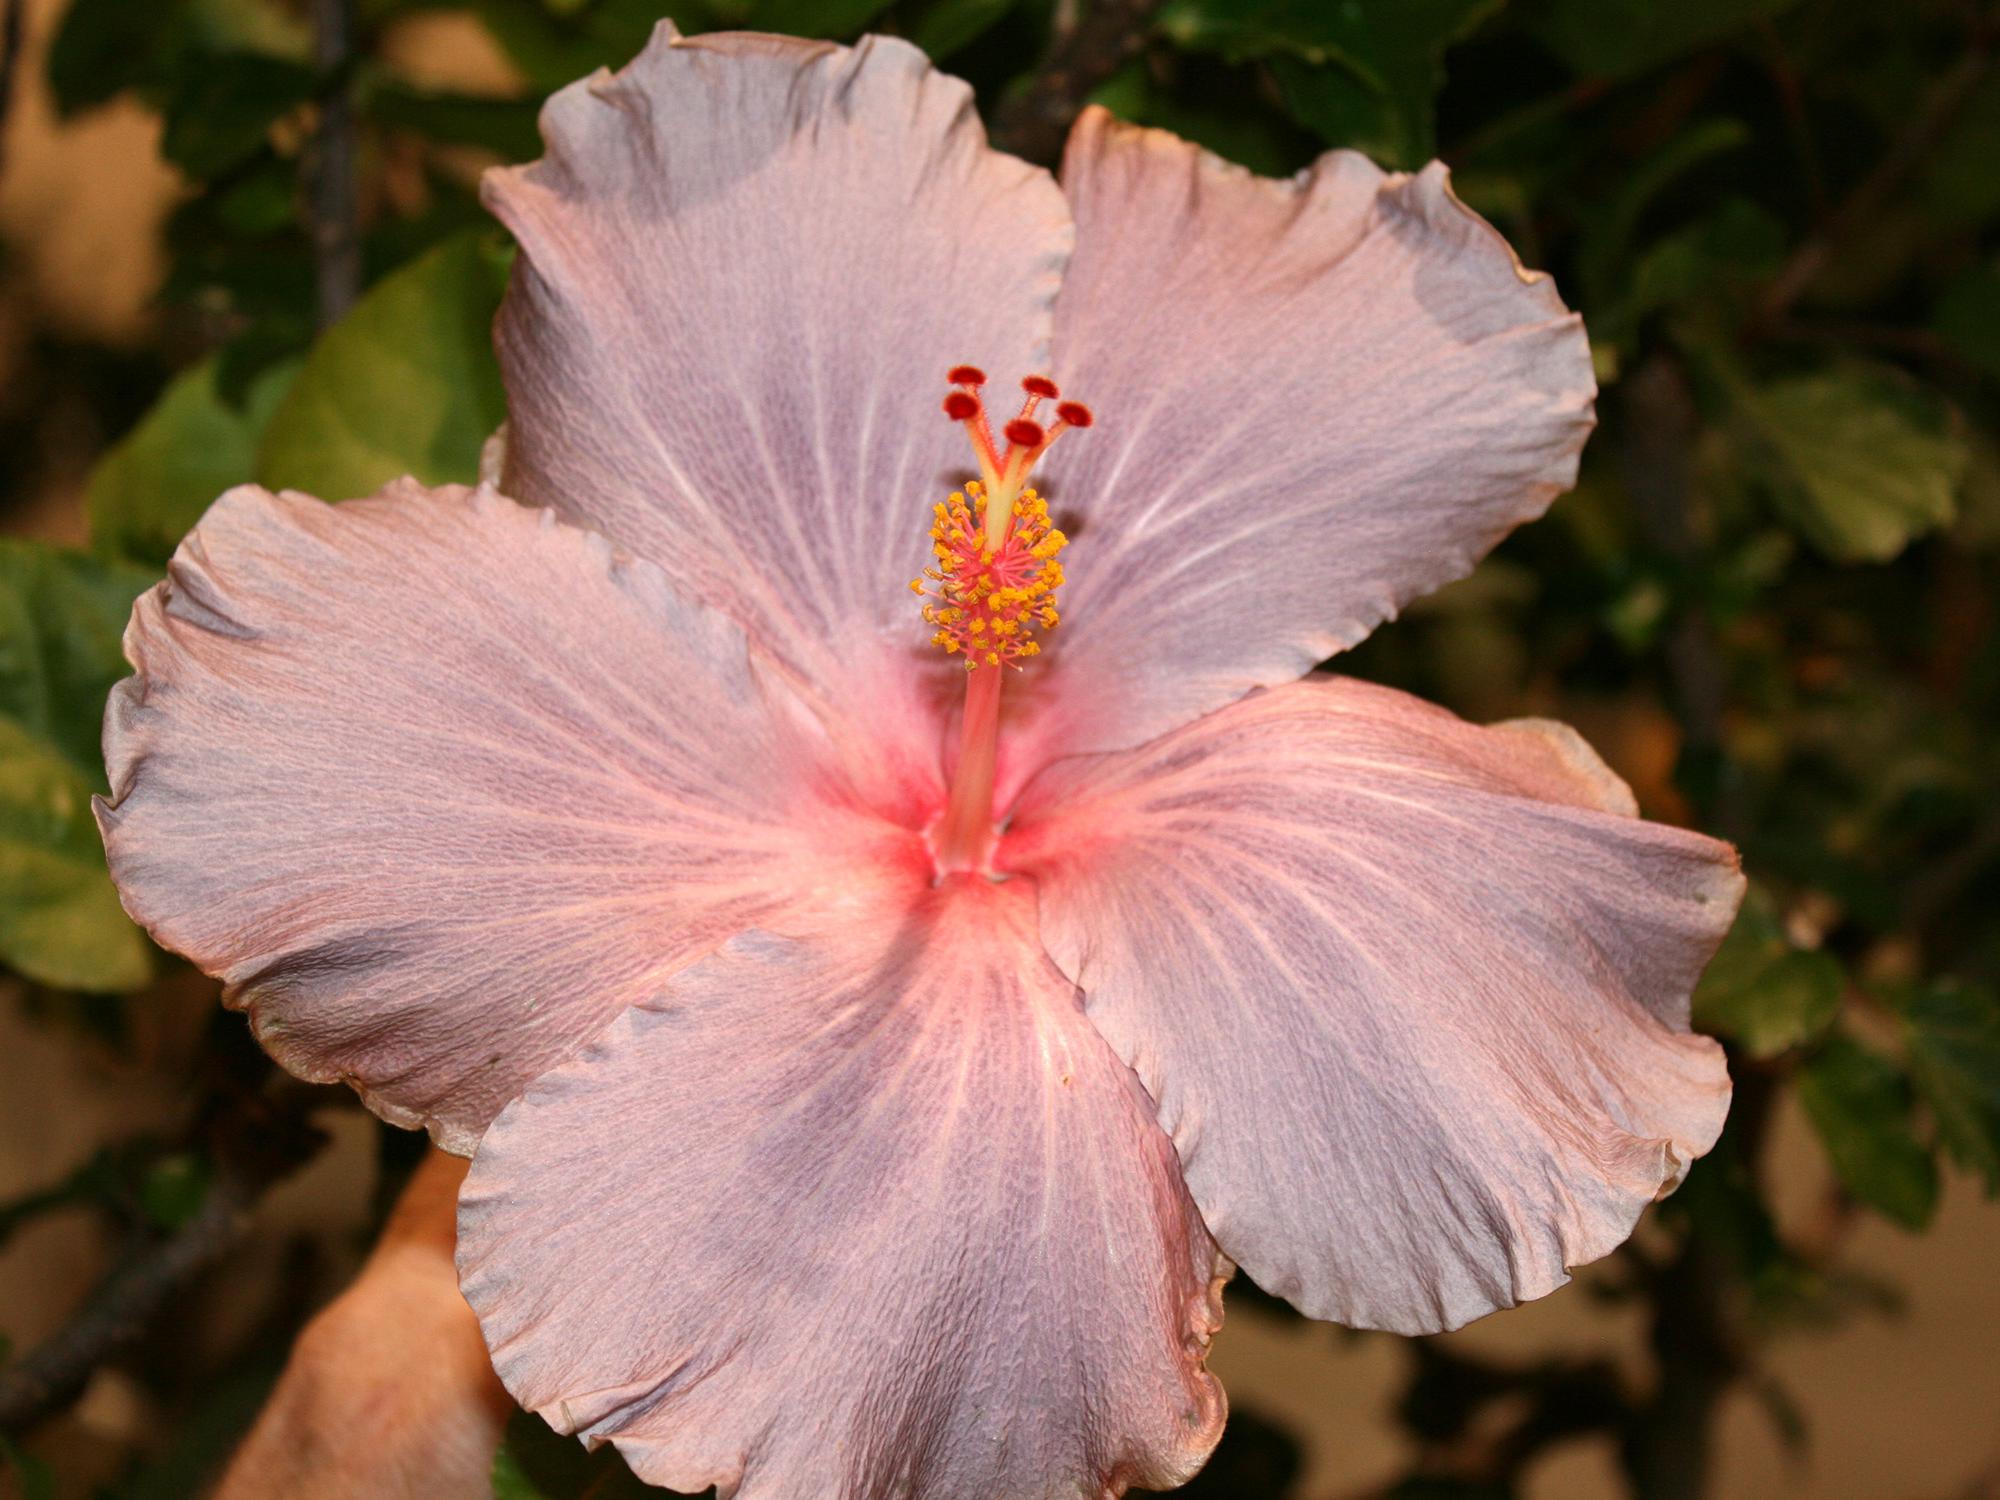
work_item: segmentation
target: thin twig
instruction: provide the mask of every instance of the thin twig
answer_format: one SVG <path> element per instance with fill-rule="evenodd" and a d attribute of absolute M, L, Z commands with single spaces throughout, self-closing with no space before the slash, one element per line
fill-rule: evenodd
<path fill-rule="evenodd" d="M 96 1288 L 74 1318 L 24 1358 L 0 1371 L 0 1433 L 24 1431 L 75 1399 L 98 1367 L 142 1337 L 171 1299 L 238 1242 L 253 1207 L 264 1191 L 312 1158 L 325 1142 L 308 1120 L 308 1112 L 334 1090 L 284 1081 L 222 1101 L 213 1116 L 198 1123 L 197 1134 L 209 1141 L 213 1176 L 200 1206 L 187 1222 L 131 1255 Z"/>
<path fill-rule="evenodd" d="M 1953 124 L 1979 84 L 1995 63 L 1995 17 L 1988 13 L 1974 25 L 1966 49 L 1956 62 L 1934 83 L 1900 135 L 1877 164 L 1816 231 L 1806 237 L 1782 265 L 1761 299 L 1753 325 L 1763 331 L 1783 318 L 1832 261 L 1834 255 L 1851 234 L 1872 220 Z"/>
<path fill-rule="evenodd" d="M 1642 534 L 1651 547 L 1688 571 L 1697 564 L 1700 548 L 1693 521 L 1692 464 L 1698 418 L 1686 374 L 1669 355 L 1655 352 L 1619 385 L 1623 433 L 1620 460 Z M 1707 618 L 1698 601 L 1683 601 L 1666 628 L 1665 659 L 1688 752 L 1713 760 L 1722 756 L 1727 698 L 1726 670 Z M 1746 813 L 1730 785 L 1723 785 L 1712 806 L 1700 808 L 1705 824 L 1726 837 L 1741 838 Z"/>
<path fill-rule="evenodd" d="M 997 112 L 992 135 L 996 146 L 1032 161 L 1051 165 L 1058 158 L 1069 130 L 1090 95 L 1143 46 L 1150 18 L 1162 0 L 1097 0 L 1079 22 L 1058 37 L 1024 89 L 1005 102 Z"/>
<path fill-rule="evenodd" d="M 1695 1500 L 1706 1482 L 1716 1412 L 1723 1397 L 1746 1369 L 1740 1333 L 1733 1324 L 1728 1271 L 1705 1236 L 1691 1231 L 1649 1279 L 1650 1341 L 1661 1374 L 1655 1393 L 1627 1416 L 1622 1437 L 1622 1461 L 1637 1500 Z M 1650 546 L 1688 574 L 1700 566 L 1702 547 L 1695 520 L 1692 460 L 1700 420 L 1686 372 L 1671 353 L 1653 353 L 1620 384 L 1620 462 L 1643 535 Z M 1726 666 L 1700 600 L 1679 601 L 1665 640 L 1665 662 L 1688 751 L 1722 764 L 1728 686 Z M 1740 1079 L 1731 1117 L 1731 1145 L 1754 1169 L 1768 1112 L 1769 1080 L 1757 1075 Z M 1736 780 L 1724 774 L 1697 810 L 1701 824 L 1739 839 L 1748 820 Z"/>
<path fill-rule="evenodd" d="M 1823 172 L 1808 120 L 1804 90 L 1799 72 L 1792 60 L 1783 35 L 1774 21 L 1767 17 L 1757 24 L 1756 30 L 1766 53 L 1771 79 L 1806 186 L 1813 215 L 1822 220 L 1827 212 L 1827 197 Z"/>
<path fill-rule="evenodd" d="M 72 1400 L 104 1360 L 139 1339 L 168 1298 L 236 1242 L 250 1198 L 239 1183 L 227 1178 L 213 1182 L 193 1219 L 150 1251 L 113 1274 L 94 1293 L 80 1314 L 18 1363 L 0 1373 L 0 1432 L 26 1429 Z"/>
<path fill-rule="evenodd" d="M 356 126 L 349 79 L 355 26 L 354 0 L 312 0 L 314 61 L 321 74 L 323 91 L 312 141 L 308 175 L 311 229 L 319 325 L 324 328 L 342 317 L 359 297 L 361 272 L 356 173 Z"/>

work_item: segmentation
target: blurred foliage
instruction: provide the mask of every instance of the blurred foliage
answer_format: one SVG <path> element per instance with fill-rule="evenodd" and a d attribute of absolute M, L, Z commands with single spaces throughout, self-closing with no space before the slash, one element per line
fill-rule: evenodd
<path fill-rule="evenodd" d="M 0 538 L 0 959 L 37 982 L 86 990 L 120 990 L 142 984 L 152 971 L 145 939 L 125 918 L 110 880 L 90 808 L 91 795 L 105 789 L 99 735 L 105 695 L 126 669 L 118 645 L 134 597 L 154 580 L 149 570 Z"/>
<path fill-rule="evenodd" d="M 390 479 L 409 473 L 430 484 L 475 479 L 482 444 L 505 418 L 504 396 L 488 339 L 512 257 L 492 233 L 474 229 L 453 237 L 386 275 L 315 345 L 264 428 L 256 453 L 255 477 L 270 488 L 296 488 L 334 500 L 369 495 Z"/>
<path fill-rule="evenodd" d="M 1810 1442 L 1810 1423 L 1759 1366 L 1766 1340 L 1893 1305 L 1893 1295 L 1842 1266 L 1838 1228 L 1869 1212 L 1914 1233 L 1931 1221 L 1950 1170 L 2000 1192 L 2000 804 L 2000 629 L 1994 588 L 2000 535 L 2000 93 L 1994 11 L 1953 0 L 1886 6 L 1801 0 L 1163 0 L 1137 50 L 1093 85 L 1095 100 L 1267 173 L 1293 173 L 1333 146 L 1407 169 L 1441 153 L 1462 196 L 1559 283 L 1591 329 L 1603 398 L 1577 490 L 1483 565 L 1341 662 L 1481 718 L 1540 711 L 1578 719 L 1633 776 L 1648 813 L 1705 827 L 1740 844 L 1753 894 L 1695 999 L 1695 1021 L 1730 1047 L 1739 1097 L 1725 1141 L 1595 1284 L 1608 1298 L 1647 1301 L 1660 1382 L 1638 1390 L 1587 1361 L 1493 1367 L 1415 1340 L 1402 1415 L 1418 1455 L 1395 1495 L 1509 1496 L 1536 1453 L 1581 1431 L 1616 1435 L 1635 1496 L 1699 1494 L 1702 1431 L 1733 1384 L 1754 1393 L 1789 1444 Z M 905 35 L 974 83 L 988 119 L 1021 89 L 1069 6 L 1008 0 L 360 0 L 352 55 L 319 65 L 302 7 L 274 0 L 72 0 L 46 64 L 57 104 L 70 115 L 131 95 L 162 117 L 161 149 L 192 189 L 170 219 L 158 343 L 142 359 L 43 339 L 0 414 L 10 437 L 75 390 L 126 426 L 87 478 L 91 552 L 0 542 L 0 959 L 49 994 L 133 992 L 170 967 L 117 907 L 87 806 L 104 787 L 96 737 L 128 607 L 216 493 L 245 479 L 352 497 L 399 473 L 468 482 L 504 404 L 488 336 L 510 252 L 475 200 L 478 167 L 535 154 L 534 114 L 547 90 L 631 55 L 663 14 L 689 32 L 736 25 L 846 37 L 865 27 Z M 215 1175 L 199 1139 L 114 1150 L 0 1212 L 0 1233 L 55 1207 L 93 1202 L 159 1234 L 190 1221 Z M 357 120 L 364 296 L 322 332 L 309 208 L 316 132 L 336 96 Z M 241 1430 L 275 1362 L 267 1341 L 198 1402 L 146 1364 L 182 1435 L 106 1495 L 186 1494 Z M 386 43 L 411 16 L 447 10 L 483 27 L 518 75 L 510 91 L 455 94 L 400 74 Z M 622 1467 L 519 1418 L 495 1464 L 503 1500 L 627 1493 Z M 1773 1115 L 1795 1104 L 1826 1151 L 1831 1233 L 1778 1222 L 1763 1152 Z M 1294 1495 L 1300 1457 L 1284 1429 L 1242 1409 L 1195 1494 Z M 0 504 L 62 478 L 42 447 L 10 444 Z M 52 1492 L 48 1463 L 0 1437 L 0 1473 L 29 1497 Z M 1283 1317 L 1282 1305 L 1240 1284 L 1233 1305 Z M 139 381 L 157 397 L 142 413 L 118 395 Z"/>

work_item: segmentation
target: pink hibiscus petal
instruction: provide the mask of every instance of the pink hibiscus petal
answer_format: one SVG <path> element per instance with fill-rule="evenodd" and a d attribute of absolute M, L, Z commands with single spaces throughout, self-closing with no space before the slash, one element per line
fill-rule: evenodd
<path fill-rule="evenodd" d="M 482 1141 L 460 1205 L 460 1276 L 509 1390 L 560 1429 L 616 1442 L 642 1479 L 692 1492 L 714 1483 L 739 1500 L 816 1500 L 825 1495 L 924 1497 L 1118 1495 L 1127 1484 L 1174 1485 L 1196 1470 L 1220 1434 L 1225 1401 L 1202 1359 L 1219 1315 L 1219 1262 L 1143 1089 L 1092 1029 L 1034 940 L 1032 891 L 963 879 L 808 936 L 746 935 L 682 974 L 505 1110 Z"/>
<path fill-rule="evenodd" d="M 928 562 L 929 511 L 973 465 L 965 435 L 938 410 L 950 366 L 972 360 L 1003 377 L 1045 367 L 1054 296 L 1073 235 L 1065 201 L 1048 174 L 988 148 L 967 85 L 939 73 L 908 43 L 872 37 L 853 49 L 748 33 L 680 39 L 668 23 L 625 71 L 591 78 L 555 94 L 544 111 L 545 159 L 486 177 L 486 200 L 523 246 L 496 332 L 510 405 L 506 492 L 574 514 L 658 563 L 677 587 L 734 615 L 761 646 L 801 674 L 832 683 L 888 629 L 908 645 L 924 637 L 906 584 Z M 851 684 L 837 695 L 866 705 Z"/>
<path fill-rule="evenodd" d="M 1134 751 L 1060 762 L 1031 784 L 1000 860 L 1037 878 L 1047 951 L 1084 991 L 1087 1013 L 1157 1099 L 1197 1202 L 1226 1255 L 1312 1316 L 1409 1333 L 1435 1331 L 1554 1289 L 1572 1266 L 1606 1255 L 1719 1134 L 1730 1092 L 1720 1047 L 1687 1032 L 1689 991 L 1731 920 L 1743 888 L 1733 851 L 1709 838 L 1630 817 L 1630 796 L 1571 732 L 1532 722 L 1483 730 L 1388 688 L 1314 677 L 1246 699 Z"/>
<path fill-rule="evenodd" d="M 241 487 L 220 499 L 175 555 L 167 581 L 139 600 L 125 644 L 138 673 L 114 690 L 105 735 L 113 797 L 97 805 L 113 874 L 129 910 L 162 942 L 222 978 L 269 1051 L 301 1077 L 351 1080 L 385 1119 L 429 1126 L 446 1147 L 465 1153 L 504 1102 L 672 972 L 859 856 L 841 838 L 894 840 L 826 798 L 827 767 L 781 691 L 753 672 L 740 629 L 713 612 L 682 603 L 653 566 L 617 555 L 605 540 L 485 491 L 428 490 L 404 480 L 371 499 L 338 506 Z"/>
<path fill-rule="evenodd" d="M 1018 747 L 1017 775 L 1030 774 L 1045 753 L 1132 746 L 1260 686 L 1286 682 L 1362 638 L 1411 599 L 1463 574 L 1510 529 L 1537 516 L 1573 481 L 1595 394 L 1587 338 L 1546 277 L 1523 272 L 1500 236 L 1453 197 L 1441 165 L 1413 176 L 1386 175 L 1354 152 L 1333 152 L 1294 182 L 1258 178 L 1164 132 L 1129 126 L 1094 108 L 1077 122 L 1062 170 L 1079 237 L 1056 309 L 1056 361 L 1063 388 L 1097 409 L 1096 426 L 1053 447 L 1039 476 L 1057 517 L 1081 523 L 1069 553 L 1062 625 L 1047 655 L 1037 745 Z"/>

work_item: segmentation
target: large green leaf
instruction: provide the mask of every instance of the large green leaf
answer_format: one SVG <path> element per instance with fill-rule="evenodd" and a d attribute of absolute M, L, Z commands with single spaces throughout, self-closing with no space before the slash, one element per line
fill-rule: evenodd
<path fill-rule="evenodd" d="M 2000 1003 L 1991 991 L 1942 982 L 1918 993 L 1904 1009 L 1909 1075 L 1934 1118 L 1941 1143 L 1962 1167 L 1981 1176 L 1989 1194 L 2000 1193 Z"/>
<path fill-rule="evenodd" d="M 125 90 L 162 85 L 170 72 L 187 23 L 188 0 L 151 0 L 150 4 L 129 0 L 73 0 L 65 9 L 47 54 L 47 76 L 58 113 L 66 115 L 103 103 Z"/>
<path fill-rule="evenodd" d="M 1951 522 L 1970 453 L 1952 412 L 1941 399 L 1893 370 L 1854 362 L 1757 386 L 1739 382 L 1733 386 L 1738 435 L 1750 468 L 1762 477 L 1781 509 L 1809 542 L 1839 561 L 1884 561 L 1897 555 L 1910 540 Z"/>
<path fill-rule="evenodd" d="M 23 540 L 0 539 L 0 715 L 56 752 L 78 770 L 95 778 L 101 767 L 99 740 L 103 705 L 110 686 L 128 672 L 120 644 L 134 598 L 158 578 L 153 570 L 91 557 Z"/>
<path fill-rule="evenodd" d="M 641 49 L 660 18 L 672 18 L 683 31 L 705 30 L 710 20 L 709 8 L 699 0 L 589 0 L 559 8 L 534 0 L 474 0 L 474 9 L 487 30 L 540 93 L 565 85 L 601 67 L 620 67 Z"/>
<path fill-rule="evenodd" d="M 111 684 L 126 672 L 119 644 L 133 598 L 156 576 L 151 571 L 20 541 L 0 541 L 0 961 L 41 982 L 68 988 L 107 990 L 133 987 L 146 979 L 150 966 L 148 944 L 120 908 L 88 803 L 104 785 L 98 746 L 105 698 Z"/>
<path fill-rule="evenodd" d="M 719 29 L 756 30 L 814 37 L 850 38 L 890 5 L 890 0 L 562 0 L 473 0 L 473 8 L 496 41 L 539 91 L 546 92 L 604 67 L 620 68 L 642 48 L 661 19 L 671 19 L 684 34 Z"/>
<path fill-rule="evenodd" d="M 1090 99 L 1124 120 L 1166 130 L 1264 176 L 1286 176 L 1316 154 L 1315 143 L 1273 111 L 1244 108 L 1245 83 L 1255 83 L 1247 68 L 1233 67 L 1212 58 L 1184 59 L 1172 79 L 1156 77 L 1144 57 L 1124 66 L 1094 92 Z"/>
<path fill-rule="evenodd" d="M 1589 214 L 1579 265 L 1586 302 L 1591 309 L 1611 309 L 1625 279 L 1632 275 L 1632 242 L 1648 208 L 1675 183 L 1710 159 L 1740 150 L 1754 139 L 1751 129 L 1735 118 L 1719 117 L 1690 124 L 1661 147 L 1634 164 L 1615 189 L 1604 194 L 1602 203 Z"/>
<path fill-rule="evenodd" d="M 406 472 L 427 483 L 470 482 L 476 477 L 480 446 L 504 418 L 504 396 L 491 344 L 491 325 L 505 282 L 510 254 L 490 232 L 481 230 L 457 236 L 386 277 L 317 342 L 265 430 L 257 455 L 257 478 L 270 487 L 301 489 L 333 501 L 365 495 Z"/>
<path fill-rule="evenodd" d="M 708 0 L 717 26 L 830 38 L 850 38 L 888 7 L 891 0 Z"/>
<path fill-rule="evenodd" d="M 181 69 L 165 105 L 161 153 L 197 180 L 216 177 L 243 163 L 264 147 L 275 123 L 310 99 L 317 81 L 311 68 L 299 63 L 254 51 L 204 57 Z"/>
<path fill-rule="evenodd" d="M 1786 243 L 1783 223 L 1763 207 L 1739 196 L 1724 199 L 1713 212 L 1659 239 L 1632 260 L 1625 295 L 1605 313 L 1592 316 L 1593 338 L 1604 332 L 1607 320 L 1627 330 L 1643 316 L 1664 308 L 1740 296 L 1776 271 Z"/>
<path fill-rule="evenodd" d="M 1656 0 L 1532 0 L 1520 7 L 1532 32 L 1581 75 L 1605 78 L 1623 77 L 1663 64 L 1791 7 L 1798 0 L 1675 0 L 1670 5 Z"/>
<path fill-rule="evenodd" d="M 1799 1098 L 1842 1183 L 1856 1198 L 1905 1228 L 1920 1229 L 1929 1222 L 1936 1204 L 1938 1186 L 1935 1161 L 1914 1134 L 1910 1121 L 1911 1098 L 1906 1079 L 1889 1060 L 1838 1034 L 1811 1057 L 1799 1075 Z"/>
<path fill-rule="evenodd" d="M 1754 886 L 1731 930 L 1699 984 L 1693 1002 L 1695 1023 L 1701 1028 L 1731 1038 L 1748 1056 L 1765 1059 L 1823 1035 L 1839 1008 L 1843 981 L 1839 963 L 1828 953 L 1795 949 L 1788 940 L 1767 896 Z"/>
<path fill-rule="evenodd" d="M 296 360 L 269 367 L 251 382 L 240 407 L 229 402 L 219 390 L 219 359 L 211 358 L 177 376 L 139 424 L 100 461 L 89 482 L 88 503 L 93 545 L 101 553 L 161 565 L 218 494 L 253 477 L 258 443 L 264 428 L 297 372 Z"/>
<path fill-rule="evenodd" d="M 160 100 L 218 55 L 254 53 L 302 62 L 309 48 L 310 28 L 281 0 L 69 0 L 48 52 L 47 76 L 59 112 L 66 115 L 102 103 L 129 89 Z"/>
<path fill-rule="evenodd" d="M 392 78 L 377 78 L 361 91 L 358 102 L 366 117 L 379 123 L 405 129 L 439 142 L 484 147 L 511 161 L 527 160 L 541 154 L 541 140 L 537 126 L 539 101 L 422 89 Z"/>
<path fill-rule="evenodd" d="M 1232 60 L 1269 59 L 1290 113 L 1330 144 L 1360 149 L 1392 166 L 1421 165 L 1434 151 L 1433 100 L 1443 80 L 1442 60 L 1445 48 L 1498 8 L 1502 0 L 1348 0 L 1336 5 L 1314 0 L 1170 0 L 1158 16 L 1157 27 L 1183 49 L 1219 52 Z"/>
<path fill-rule="evenodd" d="M 13 723 L 0 718 L 0 960 L 33 979 L 62 988 L 118 991 L 142 984 L 150 973 L 149 951 L 142 935 L 124 914 L 105 866 L 103 850 L 89 806 L 95 780 Z"/>
<path fill-rule="evenodd" d="M 2000 376 L 2000 264 L 1989 262 L 1971 269 L 1953 281 L 1940 298 L 1933 319 L 1933 327 L 1959 354 L 1989 376 Z"/>
<path fill-rule="evenodd" d="M 948 58 L 974 42 L 1013 9 L 1019 0 L 919 0 L 904 8 L 908 38 L 934 59 Z"/>

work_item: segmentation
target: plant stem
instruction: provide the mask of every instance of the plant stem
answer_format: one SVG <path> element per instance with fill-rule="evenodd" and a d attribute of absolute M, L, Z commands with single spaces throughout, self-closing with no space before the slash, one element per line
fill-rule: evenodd
<path fill-rule="evenodd" d="M 992 139 L 998 147 L 1038 163 L 1053 164 L 1060 155 L 1067 133 L 1090 95 L 1144 45 L 1147 26 L 1162 0 L 1095 0 L 1082 20 L 1058 36 L 1023 90 L 1005 101 L 996 113 Z"/>
<path fill-rule="evenodd" d="M 353 49 L 354 0 L 312 0 L 314 60 L 322 75 L 323 90 L 308 168 L 311 236 L 314 260 L 318 326 L 324 328 L 339 320 L 355 303 L 362 285 L 356 173 L 356 128 L 349 75 Z"/>

